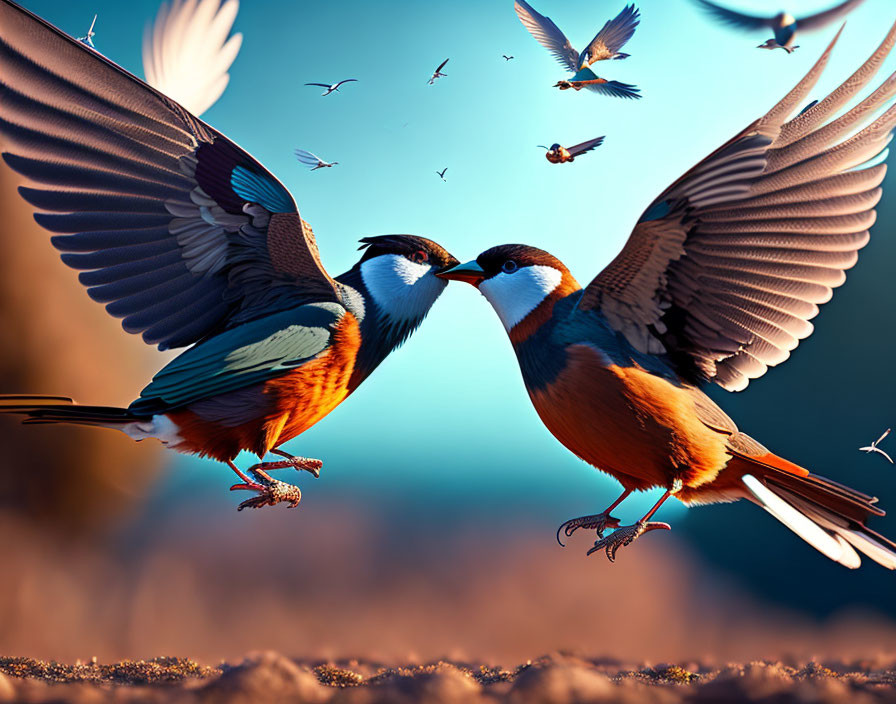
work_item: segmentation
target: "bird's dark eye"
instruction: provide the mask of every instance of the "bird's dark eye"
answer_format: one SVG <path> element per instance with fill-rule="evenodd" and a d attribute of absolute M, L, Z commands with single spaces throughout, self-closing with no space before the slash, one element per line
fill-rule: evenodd
<path fill-rule="evenodd" d="M 519 268 L 516 262 L 512 260 L 506 260 L 502 266 L 502 271 L 506 273 L 512 273 L 514 272 Z"/>
<path fill-rule="evenodd" d="M 410 260 L 416 263 L 426 263 L 429 258 L 427 252 L 422 250 L 418 250 L 413 253 L 409 256 Z"/>

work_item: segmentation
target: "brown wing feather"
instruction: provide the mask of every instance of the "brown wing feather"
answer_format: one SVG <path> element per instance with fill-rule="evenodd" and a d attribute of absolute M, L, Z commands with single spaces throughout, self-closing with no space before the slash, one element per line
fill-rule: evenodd
<path fill-rule="evenodd" d="M 896 95 L 896 74 L 842 116 L 832 119 L 872 78 L 896 42 L 896 24 L 878 48 L 852 76 L 817 105 L 789 121 L 785 121 L 805 99 L 822 72 L 837 38 L 832 42 L 804 79 L 774 108 L 675 182 L 645 211 L 622 251 L 587 287 L 579 304 L 582 309 L 600 309 L 610 324 L 642 352 L 669 354 L 684 374 L 714 382 L 730 390 L 738 390 L 782 360 L 813 330 L 809 321 L 845 278 L 844 271 L 856 263 L 857 251 L 867 243 L 885 170 L 884 166 L 860 167 L 885 149 L 896 122 L 896 106 L 874 119 L 874 113 Z"/>
<path fill-rule="evenodd" d="M 321 265 L 311 229 L 305 226 L 287 189 L 248 153 L 170 99 L 94 51 L 8 0 L 0 0 L 0 130 L 6 162 L 30 182 L 19 193 L 35 208 L 37 221 L 56 235 L 52 240 L 68 265 L 82 272 L 79 278 L 93 298 L 122 320 L 124 329 L 164 348 L 189 345 L 247 316 L 302 302 L 337 300 L 334 283 Z"/>

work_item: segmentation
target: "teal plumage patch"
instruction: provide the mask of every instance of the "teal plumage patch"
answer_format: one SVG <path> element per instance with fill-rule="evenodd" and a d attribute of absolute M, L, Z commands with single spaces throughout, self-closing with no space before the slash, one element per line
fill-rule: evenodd
<path fill-rule="evenodd" d="M 162 409 L 179 408 L 196 401 L 224 394 L 280 376 L 314 358 L 327 349 L 333 332 L 346 310 L 336 303 L 314 303 L 266 316 L 227 330 L 187 350 L 159 371 L 130 408 L 135 413 L 157 413 Z"/>
<path fill-rule="evenodd" d="M 586 81 L 595 80 L 599 78 L 589 67 L 585 67 L 581 69 L 571 78 L 569 80 L 574 82 L 579 81 Z"/>
<path fill-rule="evenodd" d="M 639 223 L 661 219 L 667 216 L 671 211 L 671 206 L 669 201 L 665 200 L 653 204 L 642 216 L 639 221 Z"/>
<path fill-rule="evenodd" d="M 253 172 L 242 166 L 235 166 L 231 173 L 231 187 L 237 195 L 247 201 L 259 204 L 272 213 L 280 213 L 295 212 L 295 207 L 293 199 L 283 186 L 270 178 Z"/>

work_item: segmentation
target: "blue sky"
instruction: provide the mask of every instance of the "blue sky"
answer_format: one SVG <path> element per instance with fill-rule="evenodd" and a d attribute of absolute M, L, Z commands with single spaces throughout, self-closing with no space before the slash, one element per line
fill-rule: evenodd
<path fill-rule="evenodd" d="M 510 0 L 452 2 L 243 2 L 235 27 L 245 38 L 226 93 L 204 118 L 253 154 L 290 188 L 305 219 L 313 225 L 326 267 L 335 274 L 353 265 L 359 236 L 405 231 L 434 238 L 463 260 L 498 242 L 523 242 L 543 247 L 563 259 L 584 286 L 618 251 L 643 208 L 670 182 L 777 102 L 814 62 L 836 29 L 800 37 L 794 55 L 755 49 L 770 33 L 741 34 L 713 24 L 687 0 L 642 0 L 642 24 L 628 46 L 631 59 L 600 66 L 601 75 L 641 86 L 643 100 L 627 101 L 550 88 L 565 72 L 519 23 Z M 601 507 L 616 495 L 616 486 L 573 457 L 547 433 L 531 408 L 506 336 L 494 313 L 470 286 L 451 285 L 421 330 L 342 406 L 286 449 L 325 460 L 324 477 L 313 492 L 347 492 L 360 499 L 372 489 L 407 492 L 419 498 L 525 504 L 552 521 Z M 97 12 L 96 48 L 139 75 L 142 28 L 157 10 L 157 0 L 29 0 L 23 4 L 75 36 L 84 33 Z M 894 17 L 890 0 L 868 0 L 853 13 L 816 95 L 820 97 L 851 73 L 879 43 Z M 625 3 L 576 0 L 537 0 L 534 8 L 550 16 L 579 48 Z M 536 144 L 574 143 L 602 134 L 605 145 L 570 165 L 549 165 Z M 177 460 L 199 471 L 169 473 L 165 488 L 218 476 L 213 499 L 226 511 L 220 470 L 208 462 Z M 336 168 L 310 173 L 293 159 L 296 146 L 340 162 Z M 732 1 L 729 6 L 772 14 L 779 9 L 778 0 Z M 793 0 L 787 8 L 797 16 L 828 7 L 833 0 Z M 329 82 L 351 77 L 360 80 L 325 98 L 308 81 Z M 447 77 L 427 86 L 431 71 L 448 56 Z M 654 499 L 641 496 L 621 513 L 628 518 Z M 434 172 L 447 166 L 445 184 Z"/>

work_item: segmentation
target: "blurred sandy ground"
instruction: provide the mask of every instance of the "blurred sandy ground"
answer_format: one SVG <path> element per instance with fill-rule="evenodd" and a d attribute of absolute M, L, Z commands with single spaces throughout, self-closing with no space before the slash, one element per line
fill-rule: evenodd
<path fill-rule="evenodd" d="M 274 649 L 297 657 L 324 658 L 367 657 L 386 663 L 424 661 L 440 657 L 481 659 L 496 664 L 514 664 L 555 649 L 637 662 L 745 660 L 785 656 L 858 658 L 896 652 L 892 623 L 870 614 L 844 614 L 816 624 L 787 612 L 772 610 L 707 571 L 671 533 L 651 534 L 621 553 L 615 566 L 600 556 L 584 558 L 590 539 L 580 535 L 567 550 L 556 546 L 549 531 L 520 529 L 525 519 L 509 519 L 505 528 L 481 524 L 448 531 L 437 525 L 404 524 L 403 518 L 348 505 L 306 500 L 296 512 L 281 508 L 236 516 L 228 512 L 201 513 L 187 503 L 154 518 L 153 530 L 124 531 L 105 544 L 68 542 L 43 534 L 7 514 L 0 516 L 0 653 L 70 661 L 97 656 L 100 661 L 166 655 L 189 656 L 210 664 L 258 649 Z"/>

